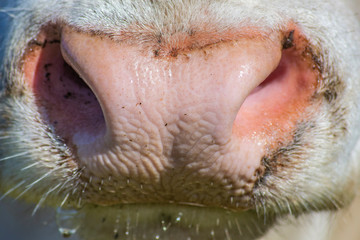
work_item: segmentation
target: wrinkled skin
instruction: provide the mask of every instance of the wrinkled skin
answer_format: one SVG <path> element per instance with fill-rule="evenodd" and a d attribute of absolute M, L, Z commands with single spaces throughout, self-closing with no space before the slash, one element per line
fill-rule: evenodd
<path fill-rule="evenodd" d="M 139 1 L 86 1 L 70 0 L 53 2 L 32 0 L 20 2 L 8 37 L 4 60 L 0 104 L 0 190 L 3 195 L 32 203 L 34 211 L 41 216 L 44 207 L 70 209 L 78 209 L 78 238 L 86 239 L 337 239 L 336 226 L 340 226 L 344 209 L 352 203 L 358 189 L 359 135 L 360 26 L 355 14 L 358 1 L 252 1 Z"/>

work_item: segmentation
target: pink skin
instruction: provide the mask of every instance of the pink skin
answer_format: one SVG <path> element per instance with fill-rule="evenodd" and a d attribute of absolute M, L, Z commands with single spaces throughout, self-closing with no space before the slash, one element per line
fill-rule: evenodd
<path fill-rule="evenodd" d="M 40 104 L 45 106 L 49 120 L 53 123 L 58 133 L 76 152 L 78 165 L 83 166 L 90 175 L 102 178 L 117 176 L 122 179 L 134 179 L 139 182 L 151 183 L 164 181 L 164 176 L 182 180 L 190 175 L 199 173 L 215 181 L 231 179 L 235 195 L 243 195 L 244 182 L 255 182 L 261 165 L 261 158 L 280 141 L 289 141 L 296 122 L 314 90 L 317 74 L 310 69 L 307 61 L 298 59 L 299 46 L 295 51 L 282 51 L 282 34 L 278 33 L 266 38 L 243 35 L 242 39 L 211 44 L 200 49 L 187 49 L 179 51 L 175 56 L 167 55 L 157 56 L 152 49 L 133 44 L 115 42 L 107 38 L 90 36 L 65 27 L 62 33 L 61 45 L 53 44 L 42 49 L 36 49 L 25 58 L 24 70 L 28 84 L 32 86 Z M 64 63 L 64 59 L 77 72 L 89 87 L 84 86 Z"/>
<path fill-rule="evenodd" d="M 232 153 L 223 157 L 224 167 L 233 169 L 237 164 L 227 164 L 235 161 L 233 153 L 238 157 L 245 153 L 239 150 L 244 148 L 237 137 L 232 132 L 233 123 L 246 96 L 268 76 L 278 64 L 282 46 L 259 41 L 246 39 L 241 41 L 210 47 L 201 51 L 192 51 L 184 55 L 180 55 L 175 59 L 156 59 L 152 52 L 143 52 L 136 47 L 128 46 L 122 46 L 107 39 L 94 38 L 75 33 L 68 32 L 63 34 L 62 45 L 63 56 L 80 74 L 94 92 L 102 107 L 106 123 L 106 134 L 96 140 L 97 149 L 91 144 L 83 143 L 79 133 L 75 134 L 73 141 L 78 146 L 80 159 L 91 162 L 93 157 L 105 149 L 128 144 L 129 139 L 128 135 L 138 128 L 142 129 L 141 133 L 134 133 L 138 145 L 151 145 L 157 149 L 153 152 L 162 153 L 158 157 L 165 162 L 154 165 L 169 165 L 173 161 L 189 161 L 188 152 L 192 150 L 198 140 L 204 136 L 209 136 L 216 146 L 223 151 Z M 264 151 L 254 151 L 246 153 L 247 157 L 242 157 L 241 167 L 236 167 L 242 174 L 247 175 L 249 169 L 259 168 L 259 162 L 246 161 L 252 159 L 260 159 Z M 113 159 L 112 164 L 117 169 L 122 167 L 118 159 Z M 208 153 L 205 153 L 205 157 L 196 161 L 206 161 Z M 172 156 L 174 149 L 178 149 L 176 155 Z M 95 163 L 98 169 L 101 165 Z M 209 153 L 214 154 L 210 149 Z"/>

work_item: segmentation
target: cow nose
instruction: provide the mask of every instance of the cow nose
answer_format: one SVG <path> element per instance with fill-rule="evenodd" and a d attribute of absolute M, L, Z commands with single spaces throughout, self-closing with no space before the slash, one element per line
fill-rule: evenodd
<path fill-rule="evenodd" d="M 251 91 L 267 78 L 279 63 L 281 52 L 280 44 L 275 44 L 271 41 L 263 41 L 251 39 L 245 39 L 241 41 L 217 44 L 199 49 L 184 51 L 175 57 L 171 55 L 158 57 L 151 51 L 146 51 L 133 46 L 125 46 L 107 39 L 95 38 L 86 35 L 73 32 L 65 31 L 62 41 L 62 51 L 65 59 L 80 75 L 84 81 L 88 84 L 96 96 L 101 106 L 106 121 L 106 130 L 100 141 L 120 145 L 124 143 L 123 134 L 132 132 L 130 125 L 138 129 L 145 129 L 147 135 L 155 131 L 162 142 L 167 137 L 165 132 L 170 132 L 172 136 L 177 134 L 174 129 L 178 129 L 178 134 L 182 135 L 183 141 L 189 141 L 192 134 L 202 127 L 202 135 L 211 135 L 218 144 L 224 144 L 231 138 L 235 119 L 242 104 Z M 75 138 L 76 145 L 82 145 L 81 138 Z M 188 126 L 182 128 L 184 124 Z"/>
<path fill-rule="evenodd" d="M 291 112 L 295 105 L 300 111 L 311 92 L 313 81 L 302 81 L 309 75 L 316 77 L 308 66 L 308 62 L 298 57 L 301 47 L 291 51 L 283 51 L 284 33 L 273 33 L 266 36 L 242 33 L 240 38 L 229 41 L 211 41 L 211 37 L 200 45 L 190 45 L 180 33 L 163 45 L 143 44 L 139 46 L 136 41 L 119 41 L 103 36 L 96 36 L 64 27 L 61 34 L 61 42 L 43 47 L 40 55 L 25 65 L 25 73 L 31 72 L 31 63 L 36 62 L 44 68 L 39 68 L 31 83 L 40 103 L 45 106 L 47 117 L 58 133 L 75 154 L 75 165 L 84 172 L 82 177 L 90 183 L 86 186 L 96 192 L 100 188 L 119 195 L 90 194 L 91 201 L 101 203 L 163 201 L 171 201 L 223 206 L 224 200 L 238 207 L 252 189 L 262 168 L 261 160 L 278 136 L 290 131 L 295 124 L 298 111 Z M 42 80 L 36 76 L 45 75 L 48 79 Z"/>

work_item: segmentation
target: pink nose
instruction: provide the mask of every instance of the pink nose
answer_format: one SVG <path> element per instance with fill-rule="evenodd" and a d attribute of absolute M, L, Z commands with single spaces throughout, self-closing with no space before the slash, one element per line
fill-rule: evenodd
<path fill-rule="evenodd" d="M 281 55 L 281 42 L 278 35 L 266 41 L 258 39 L 244 39 L 234 42 L 214 44 L 200 49 L 180 51 L 176 57 L 167 55 L 160 57 L 149 50 L 132 45 L 119 43 L 107 39 L 92 37 L 67 30 L 62 34 L 62 50 L 64 58 L 75 69 L 94 92 L 101 106 L 105 119 L 105 135 L 93 136 L 97 140 L 89 145 L 80 132 L 74 134 L 73 143 L 78 146 L 79 158 L 87 162 L 99 161 L 102 152 L 115 149 L 115 158 L 110 161 L 114 169 L 122 168 L 122 164 L 127 165 L 127 169 L 133 166 L 134 158 L 138 166 L 143 164 L 137 155 L 146 145 L 149 151 L 159 156 L 150 160 L 152 165 L 172 166 L 173 162 L 187 164 L 198 162 L 205 163 L 214 152 L 207 147 L 221 148 L 228 145 L 237 145 L 238 139 L 234 139 L 234 122 L 242 104 L 251 91 L 263 81 L 278 65 Z M 204 154 L 200 159 L 195 159 L 189 151 L 195 151 L 193 155 Z M 130 156 L 126 159 L 118 158 L 119 154 Z M 260 162 L 255 162 L 251 167 L 257 167 Z M 94 156 L 98 156 L 98 160 L 93 160 Z M 135 144 L 128 144 L 131 139 Z M 103 164 L 98 163 L 97 169 Z"/>
<path fill-rule="evenodd" d="M 65 27 L 62 32 L 61 44 L 53 43 L 28 56 L 25 66 L 26 79 L 33 88 L 39 104 L 45 106 L 47 117 L 59 135 L 71 146 L 77 158 L 75 164 L 85 171 L 84 177 L 90 177 L 94 184 L 110 177 L 121 186 L 120 196 L 110 199 L 97 195 L 93 201 L 105 202 L 169 201 L 188 202 L 215 205 L 225 198 L 238 199 L 236 207 L 252 188 L 262 167 L 261 160 L 280 138 L 285 141 L 299 116 L 299 110 L 303 109 L 314 86 L 314 80 L 305 82 L 304 78 L 316 79 L 316 74 L 308 68 L 308 63 L 297 56 L 302 51 L 301 47 L 291 51 L 282 51 L 284 33 L 274 33 L 267 36 L 242 34 L 241 38 L 230 41 L 203 42 L 195 47 L 182 39 L 182 34 L 170 37 L 168 43 L 156 47 L 150 44 L 139 45 L 135 42 L 117 41 L 104 37 L 93 36 Z M 144 200 L 138 195 L 135 191 L 142 191 Z M 65 61 L 79 74 L 80 78 L 70 68 Z M 292 112 L 294 105 L 298 110 Z M 108 187 L 115 187 L 110 182 Z M 219 195 L 223 199 L 214 198 Z"/>

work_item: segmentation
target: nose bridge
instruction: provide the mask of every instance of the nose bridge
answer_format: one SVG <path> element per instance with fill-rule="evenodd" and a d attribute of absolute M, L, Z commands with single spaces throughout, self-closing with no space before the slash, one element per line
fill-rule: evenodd
<path fill-rule="evenodd" d="M 133 120 L 138 122 L 146 132 L 160 131 L 163 138 L 166 131 L 180 142 L 186 142 L 190 144 L 204 135 L 211 135 L 214 140 L 224 144 L 230 138 L 232 125 L 238 111 L 247 94 L 259 80 L 251 81 L 245 78 L 254 75 L 253 69 L 245 63 L 234 66 L 231 62 L 234 58 L 230 52 L 219 56 L 215 55 L 209 56 L 203 52 L 197 52 L 179 56 L 174 59 L 157 59 L 153 57 L 139 55 L 137 49 L 128 53 L 130 56 L 120 60 L 118 65 L 114 65 L 113 73 L 110 77 L 97 80 L 94 84 L 99 86 L 99 93 L 107 121 L 109 131 L 113 134 L 118 134 L 113 130 L 122 126 L 126 126 L 123 121 L 125 117 L 126 122 Z M 108 81 L 108 87 L 104 87 L 103 81 Z M 102 95 L 105 88 L 108 95 Z M 125 50 L 121 54 L 127 54 Z M 150 128 L 155 125 L 155 129 Z"/>
<path fill-rule="evenodd" d="M 131 59 L 127 69 L 122 70 L 132 75 L 127 79 L 118 78 L 118 81 L 127 81 L 127 87 L 131 88 L 130 92 L 134 94 L 136 100 L 131 106 L 141 106 L 148 120 L 163 124 L 157 126 L 161 129 L 165 126 L 172 136 L 176 136 L 177 141 L 191 144 L 201 137 L 210 135 L 212 140 L 219 144 L 224 144 L 230 140 L 232 133 L 233 122 L 243 102 L 249 93 L 267 77 L 276 66 L 280 57 L 280 51 L 274 51 L 278 45 L 269 47 L 268 43 L 257 42 L 252 40 L 242 40 L 242 42 L 226 43 L 188 52 L 169 58 L 159 58 L 141 55 L 137 49 L 131 50 L 132 56 L 126 58 L 127 60 Z M 129 102 L 130 97 L 126 97 L 123 102 Z M 152 118 L 159 114 L 157 119 Z"/>
<path fill-rule="evenodd" d="M 242 101 L 241 95 L 234 97 L 228 95 L 233 88 L 231 83 L 225 83 L 240 74 L 242 70 L 230 77 L 226 63 L 213 59 L 202 59 L 204 54 L 189 54 L 185 56 L 179 56 L 175 59 L 154 59 L 153 57 L 139 56 L 135 50 L 136 56 L 131 56 L 124 59 L 136 58 L 136 60 L 126 64 L 122 58 L 112 71 L 114 76 L 102 79 L 110 85 L 106 88 L 101 81 L 94 82 L 99 92 L 102 98 L 101 102 L 107 123 L 107 134 L 113 145 L 117 145 L 124 149 L 130 140 L 135 142 L 140 146 L 152 146 L 154 150 L 162 154 L 169 161 L 176 159 L 177 163 L 181 159 L 187 158 L 189 151 L 199 149 L 199 151 L 209 144 L 224 144 L 230 139 L 232 124 Z M 139 151 L 141 149 L 132 147 L 130 151 Z M 102 94 L 107 91 L 107 95 Z"/>
<path fill-rule="evenodd" d="M 220 109 L 224 110 L 234 108 L 238 109 L 241 103 L 242 93 L 242 88 L 240 84 L 234 86 L 230 81 L 241 81 L 238 77 L 246 71 L 241 65 L 237 71 L 227 68 L 225 63 L 218 59 L 203 59 L 201 55 L 197 54 L 188 54 L 188 55 L 169 60 L 145 59 L 141 64 L 135 63 L 130 71 L 133 73 L 132 87 L 137 99 L 143 104 L 149 106 L 148 112 L 154 110 L 162 113 L 164 117 L 171 114 L 176 115 L 194 116 L 216 111 L 215 109 Z M 230 96 L 234 90 L 238 92 L 237 96 Z"/>

